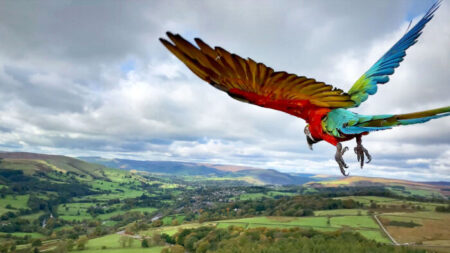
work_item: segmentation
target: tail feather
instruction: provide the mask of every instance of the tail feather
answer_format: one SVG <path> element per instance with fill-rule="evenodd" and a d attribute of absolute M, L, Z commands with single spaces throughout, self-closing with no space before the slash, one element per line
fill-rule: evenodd
<path fill-rule="evenodd" d="M 432 119 L 448 116 L 450 115 L 450 107 L 446 107 L 440 108 L 424 111 L 405 114 L 391 115 L 386 115 L 382 118 L 378 118 L 375 116 L 371 120 L 357 124 L 361 127 L 373 127 L 377 128 L 378 127 L 383 128 L 395 126 L 400 125 L 407 125 L 427 122 Z"/>
<path fill-rule="evenodd" d="M 395 126 L 404 125 L 423 123 L 433 119 L 442 118 L 440 117 L 450 116 L 450 106 L 424 111 L 405 114 L 391 115 L 380 115 L 370 116 L 358 115 L 359 120 L 348 125 L 340 130 L 345 134 L 358 134 L 366 132 L 376 131 L 390 129 Z"/>

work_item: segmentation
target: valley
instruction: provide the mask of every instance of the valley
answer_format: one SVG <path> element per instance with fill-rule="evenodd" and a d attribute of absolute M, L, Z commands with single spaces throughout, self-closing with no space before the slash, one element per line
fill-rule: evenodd
<path fill-rule="evenodd" d="M 330 246 L 344 249 L 355 245 L 342 243 L 343 237 L 350 241 L 357 241 L 360 248 L 371 247 L 379 248 L 379 252 L 420 252 L 424 249 L 431 251 L 446 252 L 450 251 L 450 207 L 448 197 L 449 187 L 444 183 L 416 182 L 375 178 L 349 177 L 327 177 L 322 175 L 292 174 L 247 167 L 171 162 L 156 162 L 92 158 L 75 159 L 70 157 L 25 153 L 0 153 L 0 252 L 66 252 L 74 250 L 84 252 L 194 252 L 224 251 L 239 240 L 241 249 L 269 244 L 274 250 L 284 247 L 297 247 L 299 243 L 313 250 L 317 249 L 314 243 L 321 238 L 328 238 Z M 386 232 L 399 244 L 404 246 L 392 246 L 393 241 L 387 236 Z"/>

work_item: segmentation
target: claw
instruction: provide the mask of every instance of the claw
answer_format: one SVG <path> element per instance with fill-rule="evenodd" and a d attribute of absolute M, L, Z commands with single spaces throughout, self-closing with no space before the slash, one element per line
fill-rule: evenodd
<path fill-rule="evenodd" d="M 368 151 L 362 144 L 361 136 L 357 136 L 356 139 L 357 145 L 354 149 L 354 151 L 357 156 L 358 163 L 359 161 L 360 163 L 361 169 L 363 168 L 364 164 L 365 157 L 367 157 L 367 159 L 366 163 L 369 163 L 372 159 L 372 158 Z"/>
<path fill-rule="evenodd" d="M 348 149 L 348 147 L 346 147 L 342 148 L 342 144 L 340 143 L 339 142 L 336 146 L 337 150 L 336 149 L 335 159 L 339 166 L 341 172 L 344 176 L 348 176 L 349 174 L 348 172 L 346 175 L 345 168 L 349 168 L 343 159 L 343 155 Z"/>

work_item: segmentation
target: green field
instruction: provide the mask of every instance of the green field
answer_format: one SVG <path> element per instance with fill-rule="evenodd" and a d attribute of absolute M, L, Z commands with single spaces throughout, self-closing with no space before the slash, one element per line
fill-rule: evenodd
<path fill-rule="evenodd" d="M 45 236 L 39 233 L 35 232 L 31 233 L 21 232 L 8 233 L 0 232 L 1 235 L 11 234 L 12 236 L 19 237 L 30 236 L 32 238 L 41 238 L 45 237 Z"/>
<path fill-rule="evenodd" d="M 59 205 L 58 210 L 59 218 L 70 221 L 75 220 L 80 221 L 93 218 L 87 211 L 88 208 L 96 204 L 90 203 L 67 203 L 69 204 Z M 108 206 L 111 207 L 115 207 L 117 210 L 109 213 L 101 214 L 97 215 L 95 218 L 102 220 L 107 220 L 114 216 L 128 212 L 135 211 L 152 213 L 158 210 L 155 208 L 148 207 L 142 208 L 136 208 L 128 210 L 120 210 L 120 204 Z"/>
<path fill-rule="evenodd" d="M 403 200 L 400 200 L 392 198 L 383 197 L 367 196 L 349 196 L 345 197 L 334 198 L 342 200 L 351 199 L 360 202 L 367 208 L 372 202 L 375 203 L 383 208 L 405 208 L 412 209 L 416 206 L 419 206 L 425 210 L 430 211 L 434 211 L 437 206 L 444 206 L 446 205 L 441 203 L 423 202 Z"/>
<path fill-rule="evenodd" d="M 178 226 L 166 226 L 147 230 L 140 233 L 141 235 L 150 236 L 154 233 L 166 233 L 172 235 L 179 231 L 179 229 L 193 228 L 203 226 L 213 225 L 219 228 L 226 228 L 230 226 L 239 226 L 245 228 L 267 227 L 270 228 L 288 228 L 299 227 L 307 229 L 313 229 L 323 231 L 335 231 L 341 229 L 348 229 L 356 232 L 360 232 L 366 238 L 375 240 L 376 242 L 390 243 L 390 240 L 386 238 L 371 216 L 363 215 L 346 215 L 342 214 L 342 216 L 331 216 L 329 225 L 327 216 L 309 217 L 257 217 L 225 220 L 203 223 L 191 223 Z M 356 213 L 360 210 L 354 209 L 352 212 L 345 210 L 350 214 Z M 334 210 L 334 214 L 338 214 L 338 210 Z"/>
<path fill-rule="evenodd" d="M 336 209 L 332 210 L 322 210 L 314 211 L 314 215 L 317 216 L 333 216 L 352 215 L 367 215 L 367 210 L 359 209 Z"/>
<path fill-rule="evenodd" d="M 33 214 L 25 215 L 21 216 L 22 219 L 26 219 L 30 221 L 33 221 L 38 219 L 41 215 L 45 214 L 45 212 L 43 211 L 41 211 Z"/>
<path fill-rule="evenodd" d="M 87 253 L 94 252 L 102 252 L 106 253 L 108 252 L 112 252 L 137 253 L 143 252 L 147 253 L 158 253 L 165 247 L 161 246 L 155 247 L 145 249 L 141 247 L 141 241 L 138 239 L 133 239 L 133 244 L 129 247 L 122 248 L 119 241 L 120 235 L 116 234 L 111 234 L 113 235 L 109 235 L 89 240 L 86 246 L 86 250 L 80 251 L 79 252 Z M 102 249 L 102 247 L 106 247 L 106 249 Z"/>
<path fill-rule="evenodd" d="M 217 224 L 214 222 L 206 222 L 204 223 L 192 223 L 175 226 L 165 226 L 156 228 L 152 228 L 144 231 L 139 232 L 140 235 L 145 236 L 151 236 L 155 233 L 159 233 L 160 234 L 165 233 L 169 235 L 172 235 L 176 233 L 181 229 L 198 228 L 196 227 L 205 226 L 214 226 Z"/>
<path fill-rule="evenodd" d="M 441 198 L 444 196 L 436 190 L 424 189 L 413 188 L 409 187 L 405 187 L 404 189 L 396 187 L 388 187 L 386 188 L 400 196 L 404 196 L 407 197 L 415 195 L 418 196 L 428 198 Z"/>
<path fill-rule="evenodd" d="M 163 224 L 166 225 L 171 225 L 174 219 L 176 219 L 178 223 L 178 224 L 182 224 L 185 218 L 185 215 L 176 215 L 174 216 L 167 216 L 162 219 Z"/>
<path fill-rule="evenodd" d="M 58 211 L 59 218 L 70 221 L 74 220 L 79 221 L 92 218 L 90 214 L 88 212 L 87 214 L 87 209 L 96 204 L 90 203 L 68 203 L 63 205 L 59 205 L 57 209 Z"/>
<path fill-rule="evenodd" d="M 17 210 L 13 210 L 22 208 L 27 209 L 27 204 L 29 197 L 29 195 L 19 195 L 11 196 L 13 195 L 8 195 L 4 197 L 6 198 L 1 198 L 0 201 L 0 215 L 9 211 L 15 212 Z M 5 207 L 9 205 L 14 209 L 9 209 Z"/>
<path fill-rule="evenodd" d="M 245 193 L 240 195 L 240 196 L 232 198 L 232 199 L 247 200 L 254 200 L 261 199 L 265 197 L 267 198 L 271 198 L 285 196 L 292 196 L 299 195 L 296 193 L 288 192 L 274 191 L 270 191 L 266 193 Z"/>
<path fill-rule="evenodd" d="M 361 233 L 366 238 L 385 243 L 390 243 L 390 239 L 385 238 L 379 227 L 370 216 L 338 216 L 336 217 L 330 217 L 330 224 L 327 224 L 327 217 L 258 217 L 238 219 L 230 220 L 218 221 L 216 225 L 220 228 L 225 228 L 229 226 L 240 226 L 246 228 L 264 227 L 277 228 L 288 228 L 295 227 L 310 228 L 322 231 L 333 231 L 345 228 Z"/>

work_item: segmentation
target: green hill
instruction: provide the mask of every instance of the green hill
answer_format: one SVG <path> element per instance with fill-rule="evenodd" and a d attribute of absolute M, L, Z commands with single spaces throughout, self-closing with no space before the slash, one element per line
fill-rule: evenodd
<path fill-rule="evenodd" d="M 265 184 L 284 185 L 301 185 L 311 181 L 315 181 L 312 174 L 291 174 L 285 173 L 272 169 L 262 169 L 249 167 L 225 165 L 220 165 L 201 163 L 169 161 L 147 161 L 123 159 L 107 159 L 99 157 L 80 157 L 80 159 L 88 162 L 95 163 L 109 167 L 127 170 L 135 170 L 165 175 L 187 176 L 216 177 L 223 181 L 224 179 L 245 181 L 251 184 L 257 184 L 261 185 Z"/>
<path fill-rule="evenodd" d="M 21 170 L 27 175 L 31 175 L 37 172 L 52 172 L 56 171 L 64 173 L 67 173 L 86 178 L 96 179 L 105 178 L 103 172 L 104 166 L 90 163 L 77 159 L 65 156 L 40 154 L 20 152 L 0 152 L 0 165 L 2 169 Z"/>

